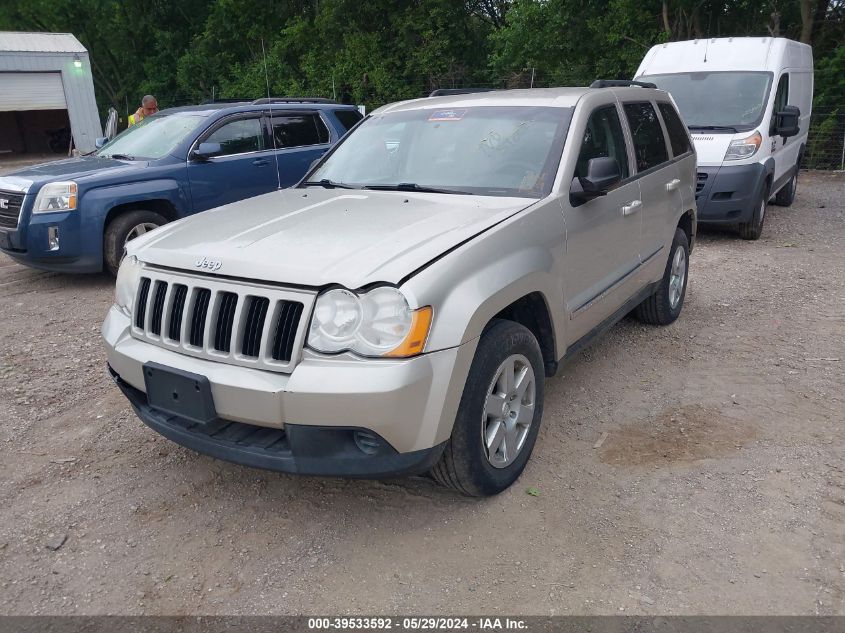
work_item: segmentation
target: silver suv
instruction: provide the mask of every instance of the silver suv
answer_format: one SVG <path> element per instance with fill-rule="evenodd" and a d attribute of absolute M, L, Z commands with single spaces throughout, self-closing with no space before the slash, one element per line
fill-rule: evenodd
<path fill-rule="evenodd" d="M 115 302 L 103 326 L 111 374 L 144 422 L 162 435 L 196 451 L 242 464 L 292 473 L 370 477 L 431 473 L 438 482 L 469 495 L 497 494 L 517 479 L 530 456 L 541 424 L 545 377 L 632 309 L 644 322 L 666 325 L 677 319 L 684 301 L 688 258 L 695 236 L 695 152 L 669 95 L 653 88 L 612 87 L 519 90 L 419 99 L 378 108 L 316 165 L 298 186 L 228 205 L 175 222 L 132 241 L 118 273 Z"/>

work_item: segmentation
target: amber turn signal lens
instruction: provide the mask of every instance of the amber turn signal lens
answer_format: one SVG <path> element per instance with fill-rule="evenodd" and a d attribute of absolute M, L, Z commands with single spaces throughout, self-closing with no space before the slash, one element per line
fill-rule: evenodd
<path fill-rule="evenodd" d="M 430 328 L 432 317 L 432 308 L 428 306 L 414 311 L 412 317 L 412 322 L 408 334 L 399 346 L 384 354 L 385 357 L 409 357 L 419 354 L 423 351 Z"/>

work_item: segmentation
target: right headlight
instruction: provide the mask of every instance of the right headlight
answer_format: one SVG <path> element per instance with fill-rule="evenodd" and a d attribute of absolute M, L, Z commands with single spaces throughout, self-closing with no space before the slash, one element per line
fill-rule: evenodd
<path fill-rule="evenodd" d="M 332 289 L 318 296 L 309 328 L 308 346 L 317 351 L 327 353 L 350 351 L 365 356 L 409 357 L 422 353 L 431 323 L 432 312 L 430 306 L 411 311 L 406 298 L 398 289 L 383 285 L 360 295 L 343 288 Z"/>
<path fill-rule="evenodd" d="M 119 267 L 115 285 L 115 303 L 122 312 L 128 316 L 131 316 L 139 284 L 141 272 L 141 266 L 135 255 L 124 257 Z"/>
<path fill-rule="evenodd" d="M 740 160 L 753 156 L 759 148 L 762 142 L 762 135 L 758 132 L 747 137 L 731 141 L 724 158 L 725 161 L 734 160 Z"/>

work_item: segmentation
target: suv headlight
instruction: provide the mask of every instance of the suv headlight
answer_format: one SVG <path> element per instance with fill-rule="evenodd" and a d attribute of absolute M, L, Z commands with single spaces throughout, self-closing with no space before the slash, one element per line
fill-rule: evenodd
<path fill-rule="evenodd" d="M 411 310 L 405 297 L 397 288 L 382 286 L 360 295 L 342 288 L 332 289 L 318 296 L 309 328 L 308 346 L 317 351 L 327 353 L 351 351 L 364 356 L 407 357 L 419 354 L 423 350 L 431 322 L 432 312 L 430 307 Z"/>
<path fill-rule="evenodd" d="M 762 135 L 758 132 L 744 138 L 733 140 L 730 144 L 726 152 L 724 159 L 725 161 L 732 160 L 740 160 L 753 156 L 759 148 L 762 142 Z"/>
<path fill-rule="evenodd" d="M 32 213 L 44 213 L 66 211 L 71 211 L 77 209 L 77 184 L 71 181 L 49 183 L 43 186 L 37 195 Z"/>
<path fill-rule="evenodd" d="M 128 316 L 131 316 L 138 289 L 141 271 L 141 267 L 137 257 L 133 256 L 124 257 L 120 265 L 116 279 L 115 292 L 115 303 L 122 312 Z"/>

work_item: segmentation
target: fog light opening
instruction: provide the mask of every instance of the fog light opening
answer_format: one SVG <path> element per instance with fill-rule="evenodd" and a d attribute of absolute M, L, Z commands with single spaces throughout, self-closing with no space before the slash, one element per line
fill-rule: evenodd
<path fill-rule="evenodd" d="M 357 447 L 364 453 L 368 455 L 373 455 L 378 452 L 382 445 L 382 440 L 374 434 L 367 431 L 354 430 L 353 433 L 353 438 Z"/>
<path fill-rule="evenodd" d="M 48 226 L 48 247 L 50 251 L 55 251 L 59 250 L 60 246 L 59 237 L 59 230 L 58 226 Z"/>

